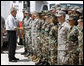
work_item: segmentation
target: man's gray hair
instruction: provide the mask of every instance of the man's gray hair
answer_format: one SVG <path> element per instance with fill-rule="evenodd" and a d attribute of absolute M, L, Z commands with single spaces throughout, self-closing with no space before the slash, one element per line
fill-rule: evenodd
<path fill-rule="evenodd" d="M 13 6 L 10 10 L 10 12 L 15 11 L 16 11 L 18 10 L 14 7 Z"/>

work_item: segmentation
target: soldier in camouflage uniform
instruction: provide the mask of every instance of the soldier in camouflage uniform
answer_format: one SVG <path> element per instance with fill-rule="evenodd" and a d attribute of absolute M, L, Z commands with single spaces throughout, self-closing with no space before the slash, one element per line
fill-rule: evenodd
<path fill-rule="evenodd" d="M 31 30 L 32 42 L 32 47 L 33 53 L 31 58 L 33 62 L 34 61 L 37 59 L 38 59 L 37 56 L 37 35 L 38 37 L 37 30 L 37 24 L 39 21 L 36 17 L 37 13 L 33 13 L 32 16 L 32 25 Z"/>
<path fill-rule="evenodd" d="M 68 43 L 69 42 L 68 48 L 69 60 L 69 64 L 73 65 L 77 65 L 79 63 L 79 59 L 78 61 L 79 57 L 78 44 L 78 31 L 77 26 L 74 25 L 76 21 L 75 20 L 74 16 L 72 14 L 69 18 L 69 25 L 71 26 L 70 30 L 68 34 L 68 41 L 69 39 Z"/>
<path fill-rule="evenodd" d="M 78 37 L 79 49 L 78 47 L 79 51 L 79 65 L 83 64 L 83 18 L 78 20 L 78 27 L 77 25 L 79 33 Z"/>
<path fill-rule="evenodd" d="M 23 29 L 23 40 L 22 38 L 23 42 L 24 48 L 25 51 L 22 53 L 20 54 L 23 55 L 27 53 L 27 50 L 25 42 L 25 34 Z M 23 9 L 23 17 L 22 24 L 24 28 L 24 20 L 26 17 L 25 10 L 27 9 Z"/>
<path fill-rule="evenodd" d="M 50 52 L 49 57 L 49 63 L 52 65 L 56 65 L 57 63 L 57 40 L 58 32 L 58 28 L 57 23 L 59 22 L 56 21 L 56 17 L 54 20 L 53 16 L 51 16 L 49 22 L 50 20 L 50 26 L 49 39 L 49 54 Z"/>
<path fill-rule="evenodd" d="M 67 36 L 70 28 L 69 25 L 65 20 L 65 12 L 61 11 L 59 11 L 57 15 L 58 21 L 60 24 L 58 30 L 58 52 L 57 63 L 61 65 L 66 64 L 68 64 L 68 54 L 67 53 L 68 49 L 66 48 L 68 48 L 67 44 L 68 45 L 67 39 L 68 41 Z"/>
<path fill-rule="evenodd" d="M 40 61 L 41 57 L 41 46 L 42 48 L 41 44 L 40 40 L 41 42 L 41 29 L 44 22 L 44 20 L 42 18 L 41 13 L 38 13 L 37 19 L 39 20 L 36 26 L 37 26 L 37 35 L 38 33 L 37 38 L 37 56 L 39 59 Z"/>
<path fill-rule="evenodd" d="M 25 39 L 25 43 L 26 45 L 25 46 L 27 50 L 27 54 L 24 56 L 28 56 L 30 54 L 31 50 L 31 31 L 30 27 L 31 29 L 30 22 L 31 24 L 31 19 L 29 15 L 28 11 L 25 11 L 26 15 L 26 18 L 24 20 L 24 25 L 23 29 L 24 27 Z"/>
<path fill-rule="evenodd" d="M 42 53 L 42 49 L 44 40 L 43 41 L 44 33 L 44 29 L 45 19 L 44 15 L 46 15 L 44 13 L 40 13 L 39 16 L 38 20 L 39 18 L 39 22 L 37 24 L 37 33 L 38 31 L 37 44 L 38 49 L 37 52 L 38 52 L 37 57 L 38 55 L 39 61 L 35 64 L 37 64 L 41 63 L 43 57 Z"/>

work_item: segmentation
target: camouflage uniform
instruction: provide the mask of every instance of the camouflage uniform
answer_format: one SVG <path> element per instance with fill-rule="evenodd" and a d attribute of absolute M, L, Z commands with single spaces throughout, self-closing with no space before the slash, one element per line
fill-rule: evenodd
<path fill-rule="evenodd" d="M 23 30 L 23 40 L 24 50 L 27 51 L 25 40 L 25 30 Z M 25 17 L 22 22 L 24 22 L 22 24 L 24 29 L 25 26 L 24 21 L 25 21 Z"/>
<path fill-rule="evenodd" d="M 79 65 L 83 64 L 83 29 L 82 29 L 78 26 L 77 25 L 79 33 L 78 37 L 79 49 L 78 47 L 79 51 Z"/>
<path fill-rule="evenodd" d="M 25 40 L 27 51 L 31 53 L 32 52 L 32 48 L 31 35 L 31 18 L 26 18 L 24 24 L 25 24 L 24 29 L 25 27 Z"/>
<path fill-rule="evenodd" d="M 39 59 L 41 59 L 42 49 L 42 41 L 41 43 L 42 36 L 40 35 L 42 35 L 41 31 L 43 23 L 44 25 L 44 20 L 39 20 L 39 22 L 37 24 L 37 35 L 38 33 L 37 40 L 37 48 L 38 46 L 37 52 L 38 54 L 37 55 Z"/>
<path fill-rule="evenodd" d="M 37 27 L 38 19 L 34 19 L 33 21 L 32 19 L 32 26 L 31 30 L 32 40 L 32 45 L 33 53 L 36 54 L 37 52 L 37 35 L 38 37 L 37 32 Z"/>
<path fill-rule="evenodd" d="M 46 23 L 45 26 L 44 32 L 45 30 L 43 40 L 44 40 L 43 47 L 42 46 L 43 53 L 43 57 L 48 60 L 49 58 L 49 35 L 50 27 L 50 23 L 46 22 L 44 23 Z"/>
<path fill-rule="evenodd" d="M 70 29 L 69 24 L 66 22 L 63 23 L 63 24 L 59 26 L 58 31 L 58 55 L 57 60 L 58 64 L 68 64 L 68 53 L 67 55 L 68 47 L 68 43 L 67 39 L 68 41 L 67 36 Z"/>
<path fill-rule="evenodd" d="M 43 45 L 46 45 L 45 34 L 45 30 L 47 22 L 46 22 L 42 25 L 41 36 L 41 42 L 42 46 L 41 44 L 42 48 L 42 55 L 41 55 L 44 59 L 45 57 L 46 53 L 45 55 L 46 48 L 44 47 L 47 47 Z"/>
<path fill-rule="evenodd" d="M 79 62 L 78 61 L 79 57 L 78 46 L 78 31 L 77 26 L 73 26 L 75 27 L 71 27 L 73 28 L 71 29 L 69 35 L 68 33 L 69 44 L 68 48 L 69 47 L 68 49 L 69 55 L 69 64 L 74 65 L 78 64 Z"/>
<path fill-rule="evenodd" d="M 57 25 L 52 24 L 49 34 L 49 45 L 50 49 L 49 47 L 50 55 L 49 59 L 50 57 L 49 62 L 51 65 L 56 65 L 57 63 L 57 39 L 58 33 L 58 29 Z"/>

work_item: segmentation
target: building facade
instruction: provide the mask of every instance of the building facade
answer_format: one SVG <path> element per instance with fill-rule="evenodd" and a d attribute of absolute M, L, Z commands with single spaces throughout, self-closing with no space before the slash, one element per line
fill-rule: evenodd
<path fill-rule="evenodd" d="M 10 8 L 13 7 L 14 7 L 18 9 L 17 14 L 17 16 L 16 16 L 19 20 L 20 22 L 22 20 L 23 16 L 22 9 L 25 8 L 31 13 L 35 11 L 40 11 L 41 9 L 42 4 L 48 3 L 45 1 L 1 1 L 1 16 L 5 18 L 5 20 L 10 13 Z"/>

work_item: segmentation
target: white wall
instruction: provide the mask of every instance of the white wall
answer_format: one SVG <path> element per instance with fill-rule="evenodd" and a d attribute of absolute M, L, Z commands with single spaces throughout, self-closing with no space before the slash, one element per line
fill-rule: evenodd
<path fill-rule="evenodd" d="M 36 5 L 35 1 L 30 1 L 30 11 L 31 13 L 35 11 L 36 9 Z"/>
<path fill-rule="evenodd" d="M 42 4 L 44 4 L 43 1 L 36 1 L 36 11 L 40 11 L 42 7 Z"/>
<path fill-rule="evenodd" d="M 1 16 L 5 18 L 3 19 L 6 19 L 10 13 L 10 1 L 1 1 Z"/>
<path fill-rule="evenodd" d="M 31 13 L 35 11 L 40 11 L 42 6 L 42 4 L 46 3 L 46 0 L 45 2 L 43 1 L 30 1 L 30 11 Z"/>
<path fill-rule="evenodd" d="M 47 1 L 49 4 L 54 3 L 58 4 L 63 3 L 72 3 L 79 4 L 83 4 L 83 1 Z"/>
<path fill-rule="evenodd" d="M 22 21 L 23 15 L 22 11 L 23 7 L 23 0 L 20 4 L 19 1 L 16 1 L 16 3 L 13 3 L 13 1 L 11 1 L 11 6 L 12 6 L 18 9 L 17 12 L 16 18 L 20 21 Z"/>

